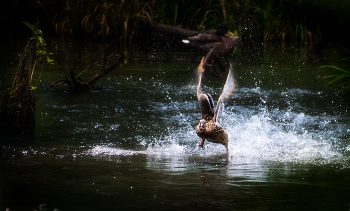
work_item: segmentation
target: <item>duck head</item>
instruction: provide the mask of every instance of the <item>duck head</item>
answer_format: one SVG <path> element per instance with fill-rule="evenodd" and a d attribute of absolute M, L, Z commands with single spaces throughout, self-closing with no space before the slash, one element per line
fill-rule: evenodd
<path fill-rule="evenodd" d="M 216 32 L 217 35 L 221 36 L 227 33 L 229 28 L 227 28 L 229 27 L 225 25 L 221 25 L 217 27 Z"/>
<path fill-rule="evenodd" d="M 205 125 L 207 121 L 205 119 L 201 119 L 199 123 L 199 129 L 202 130 L 203 130 L 204 126 Z"/>

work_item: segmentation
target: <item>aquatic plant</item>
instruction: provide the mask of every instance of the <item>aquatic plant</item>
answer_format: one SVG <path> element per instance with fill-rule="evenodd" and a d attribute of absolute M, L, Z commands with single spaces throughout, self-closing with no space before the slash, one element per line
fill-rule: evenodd
<path fill-rule="evenodd" d="M 326 0 L 268 0 L 264 1 L 254 0 L 209 0 L 198 2 L 179 0 L 166 0 L 162 1 L 148 0 L 124 0 L 120 1 L 104 0 L 80 0 L 62 1 L 54 0 L 40 1 L 34 0 L 23 2 L 17 0 L 12 2 L 10 9 L 0 17 L 0 21 L 5 23 L 5 29 L 13 26 L 13 21 L 7 21 L 5 17 L 17 19 L 25 18 L 30 22 L 38 19 L 40 26 L 45 32 L 64 37 L 87 37 L 107 39 L 113 39 L 117 37 L 121 40 L 131 40 L 136 36 L 143 34 L 140 30 L 140 19 L 146 18 L 164 24 L 180 26 L 190 29 L 215 29 L 218 25 L 225 24 L 240 37 L 260 42 L 290 42 L 302 44 L 313 44 L 332 34 L 347 41 L 345 34 L 339 32 L 345 28 L 340 25 L 350 22 L 350 16 L 346 9 L 350 7 L 350 2 L 343 0 L 330 1 Z"/>
<path fill-rule="evenodd" d="M 39 9 L 43 12 L 45 19 L 43 19 L 51 25 L 56 34 L 63 36 L 81 35 L 108 38 L 119 36 L 123 39 L 132 39 L 132 38 L 137 30 L 138 19 L 142 11 L 147 4 L 142 1 L 136 0 L 127 0 L 115 2 L 108 0 L 91 0 L 83 1 L 85 0 L 59 1 L 47 1 L 43 2 L 34 0 L 30 6 L 32 8 Z"/>
<path fill-rule="evenodd" d="M 346 92 L 350 91 L 350 67 L 349 63 L 350 61 L 350 57 L 345 57 L 347 58 L 341 59 L 341 61 L 345 61 L 347 64 L 343 66 L 345 67 L 340 67 L 332 65 L 323 65 L 323 67 L 328 67 L 333 69 L 337 71 L 334 74 L 323 77 L 326 79 L 330 79 L 332 80 L 328 82 L 329 85 L 333 85 L 337 86 L 341 88 L 341 91 Z M 350 53 L 350 51 L 344 48 L 343 49 L 349 53 Z"/>
<path fill-rule="evenodd" d="M 340 88 L 341 86 L 341 91 L 348 92 L 350 89 L 350 68 L 346 69 L 341 68 L 336 66 L 328 65 L 324 65 L 324 67 L 330 67 L 335 69 L 339 71 L 335 74 L 324 77 L 326 78 L 330 78 L 334 79 L 332 80 L 327 84 L 337 84 Z"/>
<path fill-rule="evenodd" d="M 276 5 L 274 1 L 269 1 L 265 4 L 258 4 L 254 7 L 261 18 L 261 25 L 263 29 L 263 42 L 265 43 L 268 41 L 272 41 L 274 37 L 279 36 L 283 33 L 285 33 L 285 31 L 283 28 L 284 25 L 282 20 L 283 16 L 281 5 Z"/>

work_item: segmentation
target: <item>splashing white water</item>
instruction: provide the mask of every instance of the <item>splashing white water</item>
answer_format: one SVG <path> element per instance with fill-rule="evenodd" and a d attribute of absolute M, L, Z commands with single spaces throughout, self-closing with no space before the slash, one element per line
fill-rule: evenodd
<path fill-rule="evenodd" d="M 290 162 L 313 163 L 318 163 L 318 164 L 343 161 L 347 159 L 334 145 L 334 139 L 329 138 L 329 134 L 333 133 L 334 127 L 328 125 L 335 116 L 325 117 L 313 116 L 300 112 L 295 112 L 292 105 L 284 110 L 276 108 L 268 109 L 267 107 L 259 105 L 249 107 L 245 106 L 228 106 L 224 115 L 222 125 L 229 135 L 229 156 L 230 160 L 247 160 L 256 162 L 265 161 Z M 223 145 L 206 142 L 203 149 L 198 147 L 199 139 L 195 132 L 195 123 L 193 123 L 193 116 L 187 114 L 185 115 L 179 112 L 178 116 L 172 117 L 175 122 L 180 119 L 187 123 L 181 128 L 168 128 L 167 134 L 160 134 L 149 137 L 142 137 L 140 144 L 148 149 L 139 151 L 116 149 L 112 147 L 105 147 L 97 146 L 91 150 L 91 154 L 123 155 L 144 154 L 152 158 L 181 159 L 188 158 L 189 156 L 202 158 L 206 158 L 223 155 L 227 153 Z M 251 89 L 250 93 L 266 96 L 268 93 L 262 93 L 261 90 Z M 297 92 L 294 90 L 283 92 L 283 95 L 292 95 Z M 296 94 L 311 94 L 307 91 L 301 92 L 300 89 Z M 245 95 L 250 90 L 242 90 Z M 180 112 L 182 108 L 178 108 Z"/>
<path fill-rule="evenodd" d="M 285 131 L 281 124 L 276 125 L 271 122 L 270 118 L 262 115 L 255 115 L 236 125 L 227 129 L 228 132 L 231 136 L 229 147 L 231 156 L 239 158 L 244 158 L 262 160 L 268 160 L 286 162 L 311 162 L 322 159 L 331 160 L 341 155 L 339 153 L 334 151 L 331 144 L 318 137 L 313 136 L 316 134 L 310 134 L 305 129 L 303 133 L 298 131 L 302 129 L 297 130 Z M 295 123 L 296 127 L 306 118 L 304 114 L 300 114 L 295 117 Z"/>
<path fill-rule="evenodd" d="M 94 156 L 102 156 L 106 155 L 111 156 L 126 156 L 131 155 L 142 154 L 145 152 L 141 151 L 127 150 L 113 147 L 96 145 L 98 146 L 96 146 L 89 150 L 87 154 Z"/>
<path fill-rule="evenodd" d="M 231 159 L 263 161 L 296 162 L 304 162 L 308 163 L 321 162 L 332 162 L 342 157 L 341 153 L 334 150 L 331 143 L 314 134 L 310 134 L 307 130 L 300 132 L 301 129 L 295 130 L 287 131 L 280 125 L 275 125 L 270 118 L 263 115 L 256 115 L 245 118 L 226 114 L 226 120 L 223 126 L 229 135 L 229 155 Z M 195 128 L 187 127 L 182 131 L 170 132 L 171 134 L 163 138 L 155 138 L 147 145 L 147 149 L 143 151 L 126 150 L 107 146 L 96 146 L 89 152 L 93 155 L 126 155 L 145 154 L 152 157 L 167 158 L 182 158 L 190 156 L 208 157 L 226 154 L 226 150 L 223 145 L 206 142 L 204 149 L 197 146 L 199 139 L 195 133 Z M 308 117 L 303 114 L 297 114 L 294 119 L 296 127 L 307 119 Z"/>

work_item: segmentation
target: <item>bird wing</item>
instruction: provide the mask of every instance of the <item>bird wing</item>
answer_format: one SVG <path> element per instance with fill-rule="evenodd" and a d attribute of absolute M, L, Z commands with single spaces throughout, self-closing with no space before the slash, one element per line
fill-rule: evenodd
<path fill-rule="evenodd" d="M 230 67 L 228 75 L 222 93 L 219 98 L 215 109 L 214 116 L 214 121 L 216 122 L 220 122 L 221 120 L 222 111 L 225 103 L 229 100 L 236 89 L 237 83 L 234 76 L 234 70 L 232 65 L 230 62 Z"/>
<path fill-rule="evenodd" d="M 203 65 L 204 57 L 203 57 L 199 66 L 198 67 L 197 72 L 198 78 L 198 82 L 196 90 L 197 90 L 197 96 L 199 103 L 201 111 L 201 118 L 213 118 L 214 116 L 214 103 L 212 98 L 210 94 L 207 93 L 203 94 L 201 88 L 201 83 L 202 75 L 204 71 Z"/>
<path fill-rule="evenodd" d="M 188 40 L 194 42 L 206 43 L 215 42 L 221 42 L 220 36 L 219 36 L 214 33 L 201 33 L 195 36 L 189 37 Z"/>
<path fill-rule="evenodd" d="M 202 75 L 204 71 L 203 65 L 204 57 L 203 57 L 199 66 L 198 67 L 197 72 L 198 78 L 197 91 L 197 95 L 198 99 L 199 97 L 202 93 L 201 88 L 201 81 Z"/>

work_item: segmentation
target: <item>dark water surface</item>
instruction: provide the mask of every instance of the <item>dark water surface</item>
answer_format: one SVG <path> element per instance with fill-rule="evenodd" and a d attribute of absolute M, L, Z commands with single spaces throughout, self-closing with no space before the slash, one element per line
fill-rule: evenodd
<path fill-rule="evenodd" d="M 71 94 L 63 92 L 64 88 L 54 89 L 48 88 L 51 83 L 69 76 L 69 70 L 78 59 L 82 61 L 76 72 L 101 58 L 104 49 L 98 44 L 61 43 L 49 45 L 54 54 L 55 65 L 36 69 L 34 77 L 36 104 L 36 127 L 35 136 L 0 136 L 2 141 L 2 157 L 0 165 L 0 210 L 39 210 L 40 204 L 46 204 L 46 210 L 271 210 L 350 210 L 350 128 L 349 103 L 344 96 L 335 94 L 331 88 L 325 86 L 324 76 L 329 74 L 318 65 L 333 63 L 339 59 L 334 49 L 326 50 L 322 63 L 305 51 L 292 49 L 283 53 L 278 49 L 265 52 L 238 53 L 230 59 L 234 61 L 239 88 L 233 98 L 225 107 L 222 125 L 229 135 L 229 156 L 222 145 L 207 143 L 203 149 L 198 148 L 199 139 L 194 131 L 200 117 L 195 88 L 196 81 L 195 74 L 201 55 L 193 52 L 154 50 L 136 48 L 127 52 L 127 60 L 113 71 L 98 81 L 97 85 L 110 88 L 87 93 Z M 23 46 L 2 52 L 1 90 L 11 85 L 17 65 L 16 56 Z M 218 99 L 227 73 L 220 76 L 211 72 L 203 78 L 204 89 Z M 85 80 L 97 72 L 91 71 Z"/>

